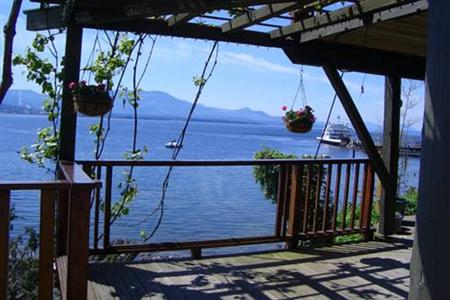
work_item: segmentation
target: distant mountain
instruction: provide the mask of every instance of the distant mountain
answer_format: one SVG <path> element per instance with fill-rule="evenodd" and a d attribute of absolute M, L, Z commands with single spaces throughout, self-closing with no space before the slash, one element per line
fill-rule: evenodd
<path fill-rule="evenodd" d="M 142 99 L 139 103 L 139 115 L 145 117 L 161 117 L 175 119 L 185 119 L 191 107 L 191 103 L 188 101 L 179 99 L 161 91 L 146 91 L 141 93 Z M 236 110 L 224 109 L 210 107 L 200 104 L 199 103 L 193 115 L 193 119 L 200 120 L 216 120 L 232 122 L 280 122 L 280 118 L 271 116 L 261 111 L 254 111 L 249 108 L 244 108 Z M 125 107 L 118 101 L 113 110 L 113 115 L 120 116 L 132 116 L 132 107 L 126 104 Z"/>
<path fill-rule="evenodd" d="M 141 93 L 142 99 L 139 103 L 139 116 L 145 118 L 178 119 L 185 119 L 191 107 L 191 102 L 179 99 L 161 91 L 145 91 Z M 271 122 L 280 122 L 280 118 L 271 116 L 261 111 L 254 111 L 249 108 L 244 108 L 236 110 L 224 109 L 210 107 L 199 104 L 196 109 L 193 116 L 194 120 L 214 121 L 264 123 Z M 6 96 L 2 105 L 0 105 L 0 111 L 15 113 L 40 113 L 44 96 L 33 91 L 27 90 L 10 90 Z M 132 117 L 133 113 L 131 106 L 127 104 L 124 107 L 121 99 L 117 99 L 113 112 L 113 116 L 118 117 Z"/>

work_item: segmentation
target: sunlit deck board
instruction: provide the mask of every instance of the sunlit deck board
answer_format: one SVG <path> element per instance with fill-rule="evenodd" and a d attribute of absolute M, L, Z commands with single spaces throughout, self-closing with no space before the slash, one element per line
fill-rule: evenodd
<path fill-rule="evenodd" d="M 210 258 L 199 260 L 177 260 L 122 264 L 94 264 L 90 266 L 90 299 L 243 299 L 291 299 L 295 298 L 326 299 L 353 299 L 357 298 L 380 299 L 402 299 L 407 298 L 409 282 L 409 263 L 411 255 L 411 249 L 408 244 L 394 244 L 375 241 L 373 242 L 352 244 L 304 250 L 297 252 L 279 252 Z"/>

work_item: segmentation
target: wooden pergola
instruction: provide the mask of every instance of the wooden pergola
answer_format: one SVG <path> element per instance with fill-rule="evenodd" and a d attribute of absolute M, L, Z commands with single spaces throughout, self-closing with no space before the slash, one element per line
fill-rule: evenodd
<path fill-rule="evenodd" d="M 427 89 L 434 88 L 439 91 L 445 87 L 439 76 L 447 76 L 444 81 L 449 82 L 450 55 L 430 47 L 433 38 L 444 40 L 444 36 L 450 34 L 450 27 L 447 18 L 450 8 L 449 4 L 435 4 L 434 10 L 429 9 L 429 3 L 425 0 L 353 0 L 349 1 L 325 0 L 299 0 L 295 1 L 273 0 L 113 0 L 107 1 L 97 0 L 30 0 L 41 3 L 41 9 L 27 11 L 27 29 L 36 31 L 51 28 L 67 27 L 65 82 L 77 81 L 79 76 L 83 28 L 135 32 L 175 37 L 210 40 L 282 49 L 293 63 L 322 67 L 339 97 L 362 143 L 374 169 L 384 188 L 381 204 L 381 218 L 379 232 L 387 236 L 393 232 L 399 146 L 399 125 L 401 102 L 401 78 L 425 80 L 425 74 L 437 82 L 428 82 Z M 351 96 L 339 74 L 339 70 L 360 72 L 385 76 L 384 139 L 383 151 L 380 155 Z M 60 160 L 75 161 L 76 120 L 70 92 L 65 84 L 63 93 Z M 444 167 L 429 160 L 434 156 L 444 158 L 442 150 L 435 147 L 433 139 L 426 137 L 422 159 L 430 164 L 422 165 L 420 190 L 421 203 L 429 200 L 437 190 L 431 181 L 425 179 L 433 170 L 445 177 Z M 426 109 L 434 109 L 433 119 L 424 119 L 425 129 L 432 133 L 438 133 L 439 146 L 443 140 L 449 142 L 448 126 L 443 120 L 450 112 L 440 112 L 428 104 Z M 433 278 L 427 293 L 433 296 L 450 294 L 449 289 L 436 284 L 430 266 L 436 262 L 421 258 L 418 263 L 426 262 L 425 272 L 426 278 Z M 428 209 L 419 207 L 418 225 L 423 220 L 440 215 L 445 216 L 444 210 L 436 213 L 436 207 Z M 444 255 L 444 250 L 450 251 L 446 240 L 447 247 L 439 252 L 446 268 L 440 268 L 439 274 L 449 281 L 450 254 Z M 443 238 L 449 239 L 449 228 L 441 232 Z M 418 228 L 418 241 L 427 234 Z M 448 41 L 439 45 L 444 50 L 449 51 Z M 439 33 L 428 36 L 432 29 Z M 431 253 L 419 248 L 418 253 Z M 420 209 L 427 214 L 420 218 Z M 443 106 L 441 98 L 435 101 Z M 433 100 L 428 92 L 427 101 Z M 448 199 L 450 195 L 447 190 L 444 194 Z M 441 61 L 446 63 L 446 68 L 440 65 Z M 429 223 L 425 228 L 432 231 Z M 446 207 L 442 201 L 438 206 Z M 429 76 L 436 72 L 437 76 Z"/>
<path fill-rule="evenodd" d="M 381 234 L 393 234 L 398 160 L 401 78 L 424 79 L 426 59 L 426 25 L 428 5 L 427 0 L 381 0 L 347 1 L 343 6 L 341 1 L 334 0 L 268 1 L 210 1 L 206 4 L 202 1 L 75 1 L 74 7 L 68 7 L 63 0 L 35 1 L 56 4 L 56 6 L 27 12 L 27 29 L 32 30 L 43 30 L 49 28 L 68 27 L 66 56 L 72 64 L 66 66 L 66 80 L 77 80 L 81 50 L 83 28 L 136 32 L 176 37 L 220 41 L 259 46 L 281 48 L 293 63 L 322 67 L 336 91 L 365 149 L 384 188 L 380 227 Z M 383 154 L 380 155 L 350 95 L 337 70 L 355 71 L 386 76 L 385 118 Z M 75 117 L 70 99 L 70 92 L 66 89 L 63 103 L 61 137 L 62 141 L 61 160 L 75 160 Z M 73 17 L 68 25 L 63 16 L 70 10 Z M 230 17 L 230 11 L 237 13 L 236 17 Z"/>

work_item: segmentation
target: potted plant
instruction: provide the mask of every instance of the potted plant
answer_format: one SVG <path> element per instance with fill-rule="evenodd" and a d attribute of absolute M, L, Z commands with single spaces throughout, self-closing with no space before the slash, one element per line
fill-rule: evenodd
<path fill-rule="evenodd" d="M 74 103 L 74 107 L 76 111 L 89 116 L 101 116 L 109 112 L 112 108 L 113 102 L 104 84 L 92 85 L 88 85 L 85 80 L 78 83 L 72 81 L 69 85 L 69 89 L 72 91 Z"/>
<path fill-rule="evenodd" d="M 313 109 L 309 106 L 305 106 L 303 109 L 295 110 L 292 109 L 288 110 L 286 105 L 282 105 L 282 110 L 285 111 L 285 115 L 283 118 L 284 123 L 287 129 L 292 132 L 299 133 L 305 133 L 311 131 L 316 119 L 315 115 L 313 113 Z"/>

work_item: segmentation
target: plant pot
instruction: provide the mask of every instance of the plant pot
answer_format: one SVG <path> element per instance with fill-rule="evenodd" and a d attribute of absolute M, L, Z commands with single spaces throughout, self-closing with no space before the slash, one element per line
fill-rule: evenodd
<path fill-rule="evenodd" d="M 77 112 L 78 112 L 88 116 L 102 116 L 109 112 L 112 108 L 113 102 L 111 98 L 106 95 L 102 96 L 98 95 L 73 95 L 74 107 Z"/>
<path fill-rule="evenodd" d="M 309 122 L 299 121 L 287 121 L 287 119 L 284 123 L 288 131 L 295 133 L 305 133 L 310 132 L 313 126 L 313 123 Z"/>

